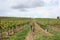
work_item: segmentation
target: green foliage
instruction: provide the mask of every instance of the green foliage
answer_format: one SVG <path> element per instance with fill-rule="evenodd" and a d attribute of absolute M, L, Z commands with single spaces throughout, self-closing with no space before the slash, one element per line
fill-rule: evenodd
<path fill-rule="evenodd" d="M 54 26 L 58 25 L 60 28 L 60 19 L 55 19 L 43 18 L 40 18 L 36 19 L 36 21 L 44 30 L 47 29 L 49 30 L 47 31 L 55 36 L 48 37 L 50 36 L 45 36 L 42 34 L 37 35 L 35 39 L 34 37 L 34 40 L 60 40 L 60 32 L 58 32 L 54 30 L 53 30 L 47 26 L 49 25 Z M 23 24 L 28 24 L 28 22 L 31 22 L 30 18 L 18 18 L 14 17 L 16 18 L 10 17 L 0 17 L 0 27 L 5 31 L 9 30 L 9 28 L 15 27 L 20 26 L 18 27 L 25 25 Z M 27 27 L 26 27 L 22 30 L 14 35 L 8 39 L 6 40 L 24 40 L 30 28 L 28 25 Z M 30 23 L 31 26 L 33 23 Z"/>
<path fill-rule="evenodd" d="M 37 35 L 35 39 L 34 37 L 34 40 L 60 40 L 60 32 L 58 32 L 49 27 L 48 25 L 54 26 L 55 27 L 56 26 L 60 28 L 60 19 L 54 19 L 42 18 L 38 18 L 40 19 L 36 19 L 38 24 L 41 26 L 39 27 L 42 27 L 45 31 L 45 29 L 49 30 L 46 32 L 48 32 L 54 35 L 55 36 L 47 37 L 49 36 L 45 36 L 42 34 Z"/>
<path fill-rule="evenodd" d="M 44 34 L 39 34 L 39 36 L 38 34 L 34 40 L 48 40 L 49 38 L 49 37 L 42 35 Z"/>
<path fill-rule="evenodd" d="M 55 26 L 56 25 L 60 25 L 60 19 L 47 19 L 49 18 L 45 19 L 41 18 L 42 19 L 36 19 L 38 23 L 38 24 L 47 25 L 51 25 Z"/>
<path fill-rule="evenodd" d="M 4 32 L 9 32 L 10 34 L 11 30 L 13 30 L 13 33 L 16 28 L 19 27 L 19 28 L 25 25 L 25 24 L 28 24 L 30 22 L 30 18 L 17 18 L 17 17 L 0 17 L 0 26 L 2 30 L 2 33 L 3 33 L 3 30 Z M 26 34 L 26 31 L 25 32 L 23 31 L 22 32 L 24 32 L 24 33 L 21 34 L 20 35 L 22 38 L 21 39 L 23 38 L 23 35 L 25 35 Z M 15 35 L 19 35 L 19 33 Z M 4 35 L 6 35 L 5 33 Z M 16 36 L 14 37 L 15 38 Z M 3 35 L 3 34 L 2 34 Z M 23 35 L 22 34 L 23 34 Z M 22 35 L 22 36 L 21 35 Z"/>
<path fill-rule="evenodd" d="M 24 29 L 17 33 L 9 39 L 6 40 L 24 40 L 30 28 L 29 26 L 26 26 Z"/>
<path fill-rule="evenodd" d="M 22 18 L 10 17 L 0 17 L 0 26 L 1 26 L 3 30 L 7 31 L 9 28 L 14 27 L 21 26 L 28 23 L 30 21 L 29 18 Z"/>

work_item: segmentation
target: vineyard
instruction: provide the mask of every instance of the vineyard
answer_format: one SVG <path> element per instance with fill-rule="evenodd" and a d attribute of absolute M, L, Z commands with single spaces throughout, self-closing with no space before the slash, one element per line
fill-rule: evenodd
<path fill-rule="evenodd" d="M 0 17 L 0 40 L 60 40 L 60 19 L 46 18 L 34 18 L 36 19 L 30 18 L 24 18 L 10 17 Z"/>
<path fill-rule="evenodd" d="M 23 29 L 22 26 L 24 26 L 28 24 L 29 23 L 29 19 L 27 18 L 12 18 L 4 17 L 0 17 L 0 39 L 6 39 L 18 32 L 18 31 Z"/>

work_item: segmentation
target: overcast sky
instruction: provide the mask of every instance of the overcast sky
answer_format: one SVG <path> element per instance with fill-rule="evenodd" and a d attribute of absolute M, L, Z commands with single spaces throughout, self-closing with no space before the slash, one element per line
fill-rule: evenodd
<path fill-rule="evenodd" d="M 58 16 L 60 16 L 60 0 L 0 0 L 0 16 L 6 16 L 19 17 L 35 17 L 46 18 L 50 17 L 48 18 L 54 18 Z"/>

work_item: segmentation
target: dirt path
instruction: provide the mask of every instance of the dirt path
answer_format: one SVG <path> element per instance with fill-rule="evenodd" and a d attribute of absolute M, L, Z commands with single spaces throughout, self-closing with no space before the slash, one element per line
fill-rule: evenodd
<path fill-rule="evenodd" d="M 26 40 L 33 40 L 33 32 L 30 30 L 28 33 L 28 34 L 25 39 Z"/>
<path fill-rule="evenodd" d="M 38 33 L 36 32 L 39 32 L 45 35 L 46 36 L 52 36 L 52 34 L 51 34 L 48 32 L 47 32 L 43 29 L 36 23 L 34 23 L 34 28 L 33 26 L 34 30 L 34 33 L 33 30 L 30 30 L 27 35 L 25 39 L 26 40 L 33 40 L 33 39 Z"/>
<path fill-rule="evenodd" d="M 52 36 L 52 34 L 46 31 L 42 28 L 36 23 L 35 24 L 35 30 L 36 30 L 45 35 L 46 36 Z"/>

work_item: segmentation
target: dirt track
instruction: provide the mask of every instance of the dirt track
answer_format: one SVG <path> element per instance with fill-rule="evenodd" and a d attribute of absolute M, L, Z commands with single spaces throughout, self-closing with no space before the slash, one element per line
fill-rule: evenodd
<path fill-rule="evenodd" d="M 53 34 L 50 34 L 50 33 L 46 31 L 42 28 L 36 23 L 35 24 L 35 29 L 46 36 L 51 36 Z"/>
<path fill-rule="evenodd" d="M 51 36 L 53 34 L 51 34 L 48 32 L 47 32 L 43 29 L 36 23 L 34 23 L 34 29 L 35 29 L 33 33 L 33 30 L 30 30 L 27 35 L 25 39 L 26 40 L 33 40 L 34 36 L 38 35 L 37 34 L 37 32 L 39 32 L 45 35 L 46 36 Z"/>
<path fill-rule="evenodd" d="M 25 40 L 33 40 L 33 32 L 31 30 L 27 33 L 29 34 L 27 35 Z"/>

